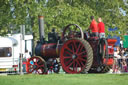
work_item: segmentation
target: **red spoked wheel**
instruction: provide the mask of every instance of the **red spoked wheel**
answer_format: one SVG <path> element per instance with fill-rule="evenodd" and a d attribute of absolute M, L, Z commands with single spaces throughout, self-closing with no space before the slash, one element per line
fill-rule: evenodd
<path fill-rule="evenodd" d="M 40 57 L 35 57 L 37 56 L 30 58 L 27 62 L 27 70 L 26 68 L 27 73 L 31 73 L 40 74 L 46 74 L 46 69 L 47 67 L 45 61 Z"/>
<path fill-rule="evenodd" d="M 62 47 L 60 55 L 60 59 L 62 67 L 63 68 L 65 72 L 73 74 L 78 73 L 80 73 L 84 71 L 85 72 L 87 72 L 90 68 L 92 64 L 93 58 L 93 52 L 91 47 L 89 43 L 85 40 L 78 38 L 74 38 L 72 39 L 71 39 L 65 42 Z"/>

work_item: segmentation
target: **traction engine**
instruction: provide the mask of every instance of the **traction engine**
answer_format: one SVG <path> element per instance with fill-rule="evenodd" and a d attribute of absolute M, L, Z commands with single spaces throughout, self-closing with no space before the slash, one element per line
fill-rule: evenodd
<path fill-rule="evenodd" d="M 90 72 L 103 73 L 108 72 L 110 69 L 113 63 L 114 51 L 113 47 L 116 41 L 116 39 L 103 38 L 101 39 L 98 37 L 94 37 L 88 32 L 83 32 L 81 28 L 78 25 L 74 24 L 70 24 L 65 27 L 63 31 L 61 36 L 58 36 L 54 29 L 53 28 L 52 32 L 48 33 L 48 41 L 45 40 L 44 33 L 44 24 L 43 17 L 41 16 L 39 16 L 39 27 L 40 41 L 38 41 L 36 46 L 35 51 L 36 56 L 30 58 L 27 62 L 27 71 L 28 73 L 47 74 L 49 70 L 55 72 L 53 73 L 58 73 L 60 69 L 60 66 L 62 66 L 63 70 L 67 73 L 73 74 Z"/>

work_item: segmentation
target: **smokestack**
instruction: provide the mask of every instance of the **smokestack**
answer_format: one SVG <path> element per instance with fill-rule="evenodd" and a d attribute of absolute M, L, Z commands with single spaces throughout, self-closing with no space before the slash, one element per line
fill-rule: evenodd
<path fill-rule="evenodd" d="M 38 16 L 39 26 L 39 31 L 40 41 L 43 45 L 44 40 L 43 42 L 45 36 L 44 31 L 44 16 Z"/>

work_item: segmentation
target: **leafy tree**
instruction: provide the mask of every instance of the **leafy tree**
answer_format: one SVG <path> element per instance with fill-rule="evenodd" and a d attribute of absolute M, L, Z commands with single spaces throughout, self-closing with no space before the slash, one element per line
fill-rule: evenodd
<path fill-rule="evenodd" d="M 0 17 L 1 15 L 0 20 L 0 34 L 5 33 L 6 33 L 9 26 L 8 26 L 11 21 L 10 14 L 10 4 L 8 4 L 8 1 L 0 0 Z"/>
<path fill-rule="evenodd" d="M 118 34 L 116 33 L 109 33 L 107 29 L 110 28 L 118 27 L 118 28 L 122 35 L 123 34 L 124 34 L 128 28 L 127 27 L 127 22 L 128 22 L 127 18 L 128 6 L 126 0 L 0 0 L 0 17 L 1 15 L 0 22 L 0 35 L 6 34 L 7 33 L 12 30 L 19 30 L 19 25 L 24 24 L 26 25 L 28 32 L 30 28 L 31 27 L 37 39 L 39 34 L 38 29 L 38 15 L 42 15 L 46 18 L 44 18 L 45 22 L 45 31 L 46 35 L 54 26 L 57 30 L 57 32 L 59 32 L 64 29 L 64 28 L 66 25 L 74 23 L 77 24 L 85 30 L 88 29 L 90 22 L 90 16 L 94 14 L 96 21 L 99 16 L 102 17 L 104 24 L 105 22 L 106 30 L 106 34 Z M 126 12 L 126 16 L 124 16 L 120 9 L 125 10 Z"/>

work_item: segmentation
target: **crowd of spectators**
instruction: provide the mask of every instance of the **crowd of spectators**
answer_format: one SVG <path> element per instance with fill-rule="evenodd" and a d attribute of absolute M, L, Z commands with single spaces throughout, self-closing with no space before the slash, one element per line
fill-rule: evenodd
<path fill-rule="evenodd" d="M 128 72 L 128 48 L 124 48 L 121 46 L 114 46 L 114 60 L 113 69 L 113 73 L 127 72 Z"/>

